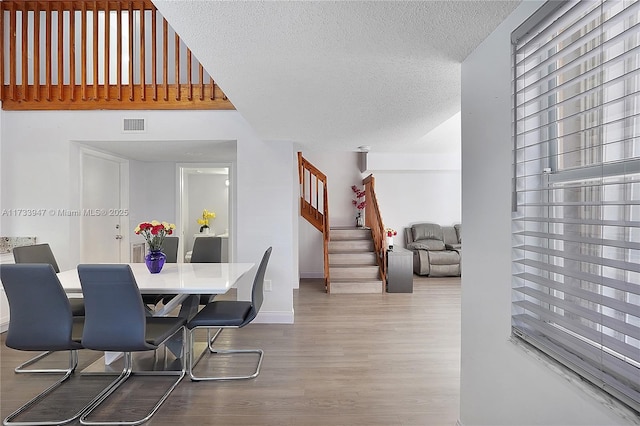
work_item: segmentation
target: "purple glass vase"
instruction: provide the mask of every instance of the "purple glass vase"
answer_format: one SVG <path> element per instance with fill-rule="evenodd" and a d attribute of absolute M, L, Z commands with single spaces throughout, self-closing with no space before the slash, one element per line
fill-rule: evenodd
<path fill-rule="evenodd" d="M 145 262 L 148 269 L 151 273 L 159 273 L 162 269 L 166 260 L 166 255 L 160 250 L 151 250 L 145 257 Z"/>

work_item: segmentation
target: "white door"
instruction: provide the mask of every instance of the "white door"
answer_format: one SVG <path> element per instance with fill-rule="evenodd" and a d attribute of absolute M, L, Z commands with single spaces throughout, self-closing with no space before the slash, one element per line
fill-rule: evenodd
<path fill-rule="evenodd" d="M 82 153 L 82 162 L 81 235 L 82 242 L 81 261 L 85 263 L 116 263 L 128 260 L 128 252 L 123 245 L 123 223 L 127 216 L 128 211 L 123 208 L 121 195 L 122 163 L 118 161 L 87 153 Z"/>

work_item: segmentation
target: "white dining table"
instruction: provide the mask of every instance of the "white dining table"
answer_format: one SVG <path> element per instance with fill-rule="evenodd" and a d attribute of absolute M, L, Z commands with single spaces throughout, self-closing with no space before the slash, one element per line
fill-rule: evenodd
<path fill-rule="evenodd" d="M 254 267 L 255 263 L 166 263 L 160 273 L 151 274 L 144 263 L 129 263 L 133 274 L 141 294 L 171 294 L 176 296 L 151 314 L 155 316 L 165 316 L 181 305 L 180 315 L 190 318 L 196 311 L 200 294 L 223 294 L 235 286 L 242 277 Z M 64 270 L 57 274 L 61 284 L 65 291 L 70 297 L 81 296 L 82 289 L 77 269 Z M 121 354 L 113 353 L 105 353 L 105 364 L 110 364 L 118 358 Z"/>
<path fill-rule="evenodd" d="M 160 273 L 151 274 L 144 263 L 129 263 L 141 294 L 175 294 L 179 296 L 163 307 L 161 311 L 157 311 L 156 315 L 161 316 L 172 310 L 181 303 L 184 298 L 190 295 L 211 294 L 223 294 L 235 286 L 242 276 L 254 267 L 255 263 L 166 263 Z M 83 294 L 77 269 L 63 271 L 57 274 L 65 292 L 71 296 Z"/>

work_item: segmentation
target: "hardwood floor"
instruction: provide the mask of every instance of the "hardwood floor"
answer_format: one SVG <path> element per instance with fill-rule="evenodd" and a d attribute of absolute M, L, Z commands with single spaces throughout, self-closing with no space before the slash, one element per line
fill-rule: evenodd
<path fill-rule="evenodd" d="M 225 330 L 219 340 L 236 348 L 263 348 L 265 355 L 260 375 L 254 380 L 227 382 L 192 382 L 185 378 L 147 425 L 289 425 L 293 426 L 362 425 L 455 425 L 459 411 L 460 330 L 460 278 L 425 278 L 414 276 L 414 293 L 356 294 L 326 295 L 319 280 L 302 280 L 299 290 L 294 291 L 295 325 L 252 324 L 240 330 Z M 0 414 L 4 417 L 56 379 L 52 375 L 14 374 L 13 367 L 33 355 L 5 347 L 3 333 L 0 351 Z M 114 412 L 141 417 L 154 402 L 150 399 L 163 391 L 170 378 L 136 376 L 118 392 L 118 399 L 108 401 L 107 407 L 91 419 L 112 418 Z M 77 375 L 40 406 L 17 419 L 24 422 L 82 406 L 110 380 L 107 376 L 90 377 Z M 80 351 L 80 370 L 97 359 L 101 354 L 89 351 Z M 212 362 L 208 356 L 198 366 L 198 371 Z M 56 355 L 57 361 L 64 365 L 66 357 Z"/>

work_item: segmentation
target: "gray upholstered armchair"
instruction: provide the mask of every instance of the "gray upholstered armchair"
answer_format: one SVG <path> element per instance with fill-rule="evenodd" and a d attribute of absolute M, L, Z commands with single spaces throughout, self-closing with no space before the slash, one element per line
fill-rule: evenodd
<path fill-rule="evenodd" d="M 405 228 L 405 240 L 406 248 L 412 250 L 414 254 L 414 272 L 419 275 L 425 275 L 437 277 L 446 276 L 461 276 L 461 226 L 441 227 L 440 225 L 432 223 L 419 223 L 413 225 L 409 228 Z"/>

